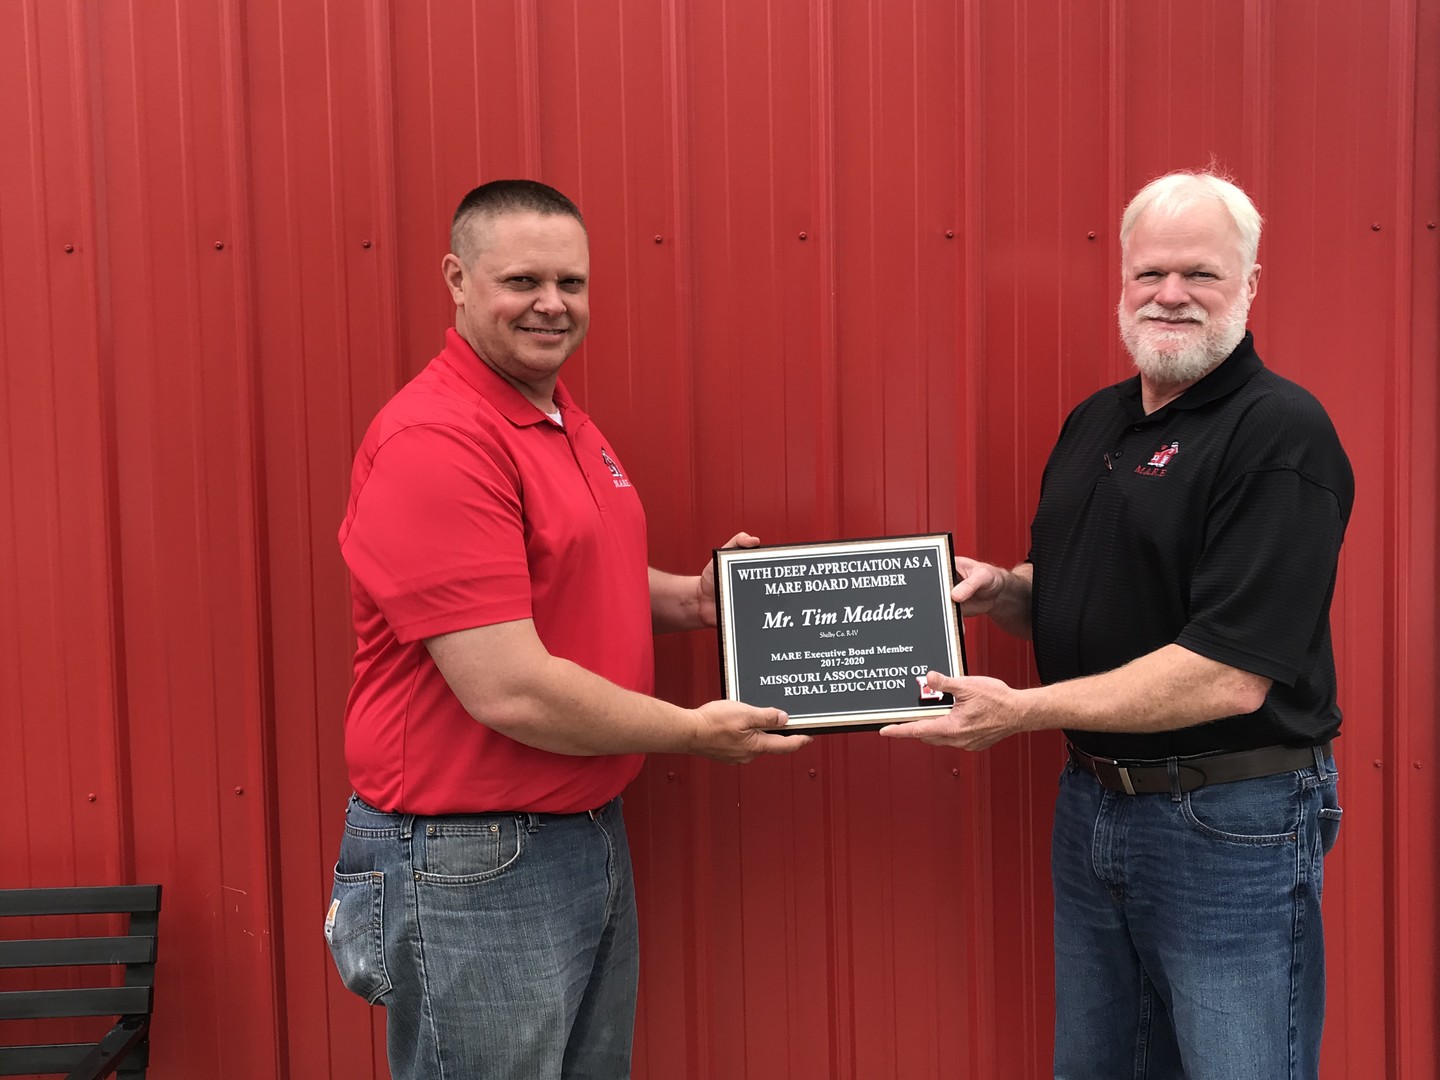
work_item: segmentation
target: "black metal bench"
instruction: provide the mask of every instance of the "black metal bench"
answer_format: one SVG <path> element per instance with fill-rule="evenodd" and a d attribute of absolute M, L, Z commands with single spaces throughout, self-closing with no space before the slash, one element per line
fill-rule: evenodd
<path fill-rule="evenodd" d="M 0 1076 L 67 1074 L 68 1080 L 97 1080 L 114 1075 L 130 1080 L 144 1078 L 148 1061 L 148 1035 L 153 1004 L 154 969 L 161 886 L 149 885 L 0 890 L 0 917 L 74 916 L 128 914 L 128 932 L 122 936 L 91 936 L 0 940 L 0 969 L 88 968 L 80 974 L 81 985 L 59 989 L 0 990 L 0 1021 L 109 1016 L 119 1019 L 92 1042 L 0 1046 Z M 123 985 L 110 985 L 109 971 L 97 975 L 95 966 L 125 965 Z"/>

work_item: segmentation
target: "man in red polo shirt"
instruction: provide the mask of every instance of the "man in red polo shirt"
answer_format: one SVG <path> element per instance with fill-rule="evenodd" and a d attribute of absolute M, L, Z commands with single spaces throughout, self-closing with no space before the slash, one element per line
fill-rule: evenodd
<path fill-rule="evenodd" d="M 351 574 L 357 653 L 345 724 L 346 755 L 353 787 L 325 932 L 346 987 L 387 1009 L 388 1060 L 395 1080 L 621 1079 L 628 1076 L 638 968 L 634 891 L 618 794 L 639 770 L 644 752 L 689 752 L 739 764 L 761 754 L 794 752 L 810 740 L 765 732 L 786 722 L 785 713 L 722 700 L 686 710 L 653 698 L 653 632 L 715 625 L 712 571 L 684 578 L 647 567 L 644 511 L 617 452 L 559 382 L 560 369 L 588 330 L 588 241 L 579 210 L 546 184 L 514 179 L 476 187 L 458 207 L 442 272 L 456 306 L 456 324 L 439 356 L 380 411 L 358 449 L 340 545 Z M 730 544 L 756 543 L 742 532 Z"/>

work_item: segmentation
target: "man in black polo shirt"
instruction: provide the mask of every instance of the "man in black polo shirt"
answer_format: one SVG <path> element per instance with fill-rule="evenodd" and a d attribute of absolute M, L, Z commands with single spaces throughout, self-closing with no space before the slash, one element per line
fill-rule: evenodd
<path fill-rule="evenodd" d="M 1352 469 L 1324 409 L 1307 391 L 1265 368 L 1244 325 L 1259 282 L 1260 217 L 1244 192 L 1216 175 L 1177 173 L 1152 181 L 1126 208 L 1121 227 L 1123 286 L 1117 321 L 1140 374 L 1088 398 L 1068 417 L 1046 467 L 1027 560 L 1011 570 L 962 558 L 953 599 L 1033 643 L 1042 687 L 1015 690 L 995 678 L 929 676 L 930 686 L 955 695 L 956 707 L 944 717 L 885 728 L 883 734 L 979 751 L 1018 731 L 1065 729 L 1070 758 L 1060 782 L 1052 847 L 1057 997 L 1055 1076 L 1067 1080 L 1113 1080 L 1117 1077 L 1292 1080 L 1316 1078 L 1324 1004 L 1324 958 L 1320 906 L 1323 856 L 1335 842 L 1340 816 L 1330 742 L 1340 728 L 1329 623 L 1337 560 L 1353 497 Z"/>

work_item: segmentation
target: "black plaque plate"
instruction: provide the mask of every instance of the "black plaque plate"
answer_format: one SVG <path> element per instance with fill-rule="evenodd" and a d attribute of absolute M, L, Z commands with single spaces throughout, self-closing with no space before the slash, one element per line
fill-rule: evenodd
<path fill-rule="evenodd" d="M 717 549 L 714 554 L 721 667 L 725 697 L 761 707 L 780 707 L 791 717 L 784 731 L 871 730 L 887 724 L 945 713 L 953 703 L 949 695 L 933 695 L 923 684 L 929 669 L 956 676 L 965 674 L 961 619 L 949 593 L 954 584 L 952 539 L 948 533 L 797 545 Z"/>

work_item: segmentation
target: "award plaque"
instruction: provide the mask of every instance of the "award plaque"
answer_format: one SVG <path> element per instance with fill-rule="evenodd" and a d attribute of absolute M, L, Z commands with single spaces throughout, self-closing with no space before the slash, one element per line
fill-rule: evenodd
<path fill-rule="evenodd" d="M 961 620 L 950 593 L 954 584 L 952 543 L 949 533 L 811 544 L 717 549 L 714 554 L 720 657 L 725 697 L 755 706 L 781 708 L 791 719 L 780 731 L 873 730 L 883 725 L 946 713 L 953 703 L 950 695 L 930 691 L 924 681 L 930 669 L 956 676 L 965 674 Z"/>

